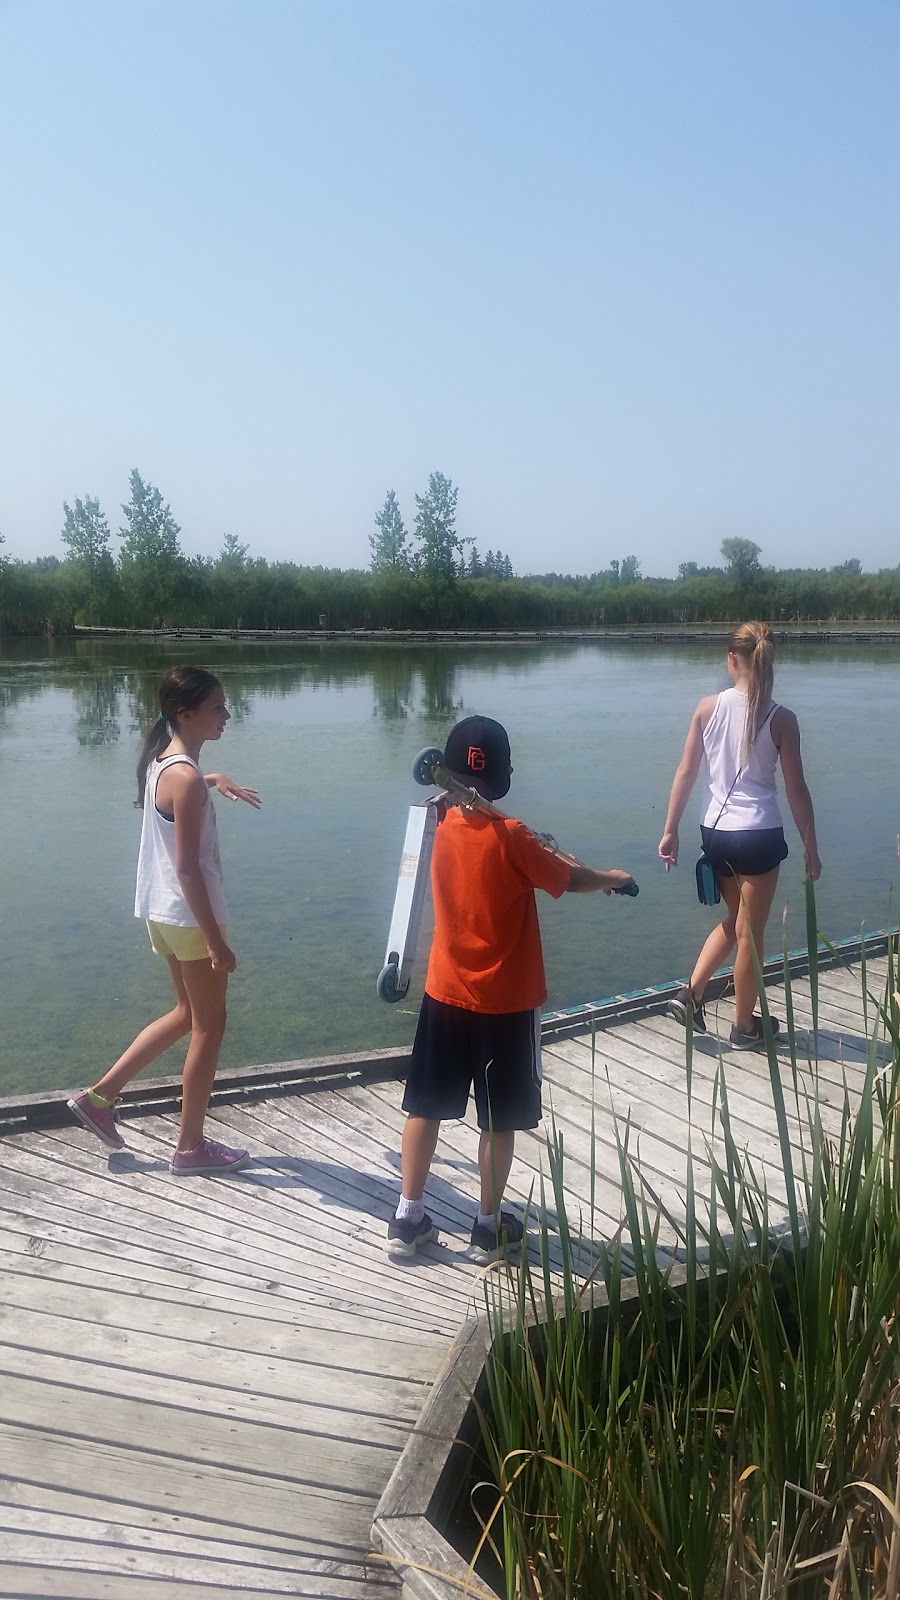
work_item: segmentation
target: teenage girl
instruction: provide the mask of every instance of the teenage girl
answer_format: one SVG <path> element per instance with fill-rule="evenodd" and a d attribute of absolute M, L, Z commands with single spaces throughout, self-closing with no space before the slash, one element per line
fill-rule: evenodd
<path fill-rule="evenodd" d="M 138 799 L 143 814 L 134 915 L 146 920 L 151 946 L 167 963 L 177 999 L 174 1008 L 145 1028 L 103 1078 L 67 1101 L 74 1115 L 107 1146 L 118 1149 L 125 1143 L 116 1125 L 112 1104 L 125 1086 L 141 1070 L 188 1033 L 191 1037 L 184 1065 L 180 1135 L 170 1165 L 174 1174 L 188 1175 L 230 1172 L 245 1164 L 249 1154 L 204 1137 L 203 1128 L 226 1022 L 226 986 L 237 961 L 227 942 L 227 922 L 214 807 L 208 790 L 213 788 L 232 801 L 242 800 L 258 809 L 261 803 L 256 790 L 239 787 L 221 773 L 202 774 L 198 762 L 203 743 L 220 738 L 230 717 L 219 680 L 202 668 L 178 665 L 167 672 L 159 688 L 160 716 L 146 734 L 137 769 Z"/>
<path fill-rule="evenodd" d="M 788 802 L 804 846 L 806 871 L 815 881 L 821 873 L 812 801 L 803 773 L 798 722 L 793 712 L 773 702 L 774 652 L 772 631 L 762 622 L 739 624 L 730 637 L 727 664 L 733 687 L 701 701 L 693 714 L 681 762 L 674 777 L 664 833 L 657 850 L 668 871 L 678 863 L 679 825 L 702 762 L 706 764 L 701 838 L 714 867 L 727 914 L 705 942 L 688 983 L 669 1004 L 668 1012 L 683 1023 L 690 1008 L 695 1032 L 707 1031 L 702 996 L 711 977 L 738 945 L 734 968 L 735 1022 L 729 1038 L 732 1048 L 754 1048 L 764 1043 L 762 1019 L 753 1012 L 758 995 L 750 937 L 762 962 L 764 936 L 782 862 L 788 854 L 776 792 L 775 771 L 780 759 Z"/>

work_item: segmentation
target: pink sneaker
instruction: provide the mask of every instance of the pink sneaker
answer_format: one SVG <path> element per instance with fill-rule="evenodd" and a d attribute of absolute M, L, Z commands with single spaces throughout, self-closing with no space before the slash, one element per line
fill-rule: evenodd
<path fill-rule="evenodd" d="M 93 1133 L 108 1147 L 118 1149 L 124 1147 L 125 1141 L 118 1130 L 112 1108 L 104 1108 L 96 1106 L 91 1099 L 87 1090 L 81 1090 L 67 1100 L 67 1106 L 84 1127 Z"/>
<path fill-rule="evenodd" d="M 248 1150 L 233 1148 L 205 1137 L 192 1149 L 174 1152 L 170 1164 L 171 1173 L 178 1175 L 204 1175 L 231 1172 L 243 1166 L 249 1158 Z"/>

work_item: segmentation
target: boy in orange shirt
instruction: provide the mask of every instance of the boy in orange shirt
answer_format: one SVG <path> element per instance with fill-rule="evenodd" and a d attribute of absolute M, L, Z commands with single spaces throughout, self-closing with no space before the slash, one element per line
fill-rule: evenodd
<path fill-rule="evenodd" d="M 540 888 L 557 898 L 565 892 L 614 892 L 631 883 L 631 875 L 619 869 L 603 872 L 572 865 L 547 849 L 525 825 L 516 820 L 450 806 L 438 827 L 430 866 L 436 925 L 403 1105 L 407 1117 L 402 1140 L 402 1195 L 388 1230 L 388 1254 L 408 1259 L 435 1234 L 422 1200 L 442 1120 L 463 1118 L 473 1080 L 479 1129 L 480 1209 L 472 1229 L 471 1247 L 474 1257 L 486 1262 L 523 1241 L 523 1224 L 500 1206 L 513 1159 L 516 1130 L 534 1128 L 541 1120 L 540 1010 L 547 993 L 534 889 Z M 507 795 L 512 769 L 507 731 L 494 719 L 474 715 L 451 729 L 443 762 L 451 773 L 491 802 Z"/>

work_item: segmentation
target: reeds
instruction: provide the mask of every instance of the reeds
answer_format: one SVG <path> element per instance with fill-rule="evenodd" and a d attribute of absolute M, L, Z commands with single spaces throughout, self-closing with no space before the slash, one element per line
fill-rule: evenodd
<path fill-rule="evenodd" d="M 862 1092 L 854 1112 L 845 1082 L 839 1135 L 826 1138 L 816 1097 L 817 943 L 812 884 L 808 885 L 812 1018 L 807 1061 L 801 1060 L 787 957 L 785 963 L 788 1097 L 802 1132 L 789 1125 L 779 1057 L 767 1028 L 769 1066 L 788 1201 L 787 1217 L 777 1214 L 764 1180 L 737 1146 L 729 1118 L 726 1073 L 718 1063 L 712 1115 L 703 1174 L 689 1146 L 683 1214 L 664 1206 L 643 1177 L 626 1126 L 617 1131 L 624 1225 L 612 1244 L 596 1244 L 590 1223 L 575 1232 L 565 1214 L 563 1137 L 554 1126 L 547 1142 L 548 1173 L 533 1220 L 538 1262 L 524 1258 L 512 1284 L 499 1273 L 485 1279 L 493 1339 L 482 1427 L 487 1473 L 497 1492 L 483 1532 L 503 1565 L 508 1600 L 861 1600 L 898 1600 L 900 1589 L 900 1045 L 896 1018 L 897 956 L 889 951 L 886 991 L 873 996 L 862 973 L 869 1039 Z M 692 1081 L 692 1039 L 687 1035 L 687 1096 Z M 551 1197 L 558 1235 L 547 1218 Z"/>

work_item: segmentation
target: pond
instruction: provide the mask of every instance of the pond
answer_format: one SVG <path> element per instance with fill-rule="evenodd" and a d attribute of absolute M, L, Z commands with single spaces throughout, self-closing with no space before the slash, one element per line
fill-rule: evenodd
<path fill-rule="evenodd" d="M 476 645 L 252 644 L 80 639 L 0 642 L 0 885 L 0 1093 L 70 1086 L 97 1077 L 165 1002 L 169 977 L 131 913 L 140 816 L 133 807 L 135 763 L 143 730 L 154 715 L 154 689 L 167 666 L 186 658 L 221 675 L 234 719 L 205 764 L 261 791 L 263 811 L 217 802 L 237 971 L 231 984 L 223 1065 L 234 1066 L 411 1042 L 427 952 L 423 937 L 417 977 L 405 1002 L 389 1008 L 374 993 L 385 945 L 408 806 L 422 797 L 409 772 L 418 749 L 442 742 L 455 719 L 476 710 L 498 717 L 510 730 L 515 774 L 506 807 L 594 866 L 626 866 L 640 882 L 640 898 L 539 897 L 552 1008 L 683 976 L 714 914 L 697 905 L 693 882 L 697 805 L 691 804 L 682 831 L 683 867 L 667 878 L 655 853 L 690 712 L 701 695 L 728 684 L 719 647 L 616 644 Z M 780 655 L 775 694 L 800 715 L 806 769 L 815 802 L 824 870 L 819 893 L 820 925 L 835 939 L 894 923 L 900 798 L 893 724 L 900 697 L 900 649 L 788 647 Z M 782 912 L 790 945 L 804 943 L 802 850 L 786 812 L 790 857 L 782 871 L 771 939 L 780 944 Z M 159 1062 L 160 1072 L 180 1069 L 178 1051 Z"/>

